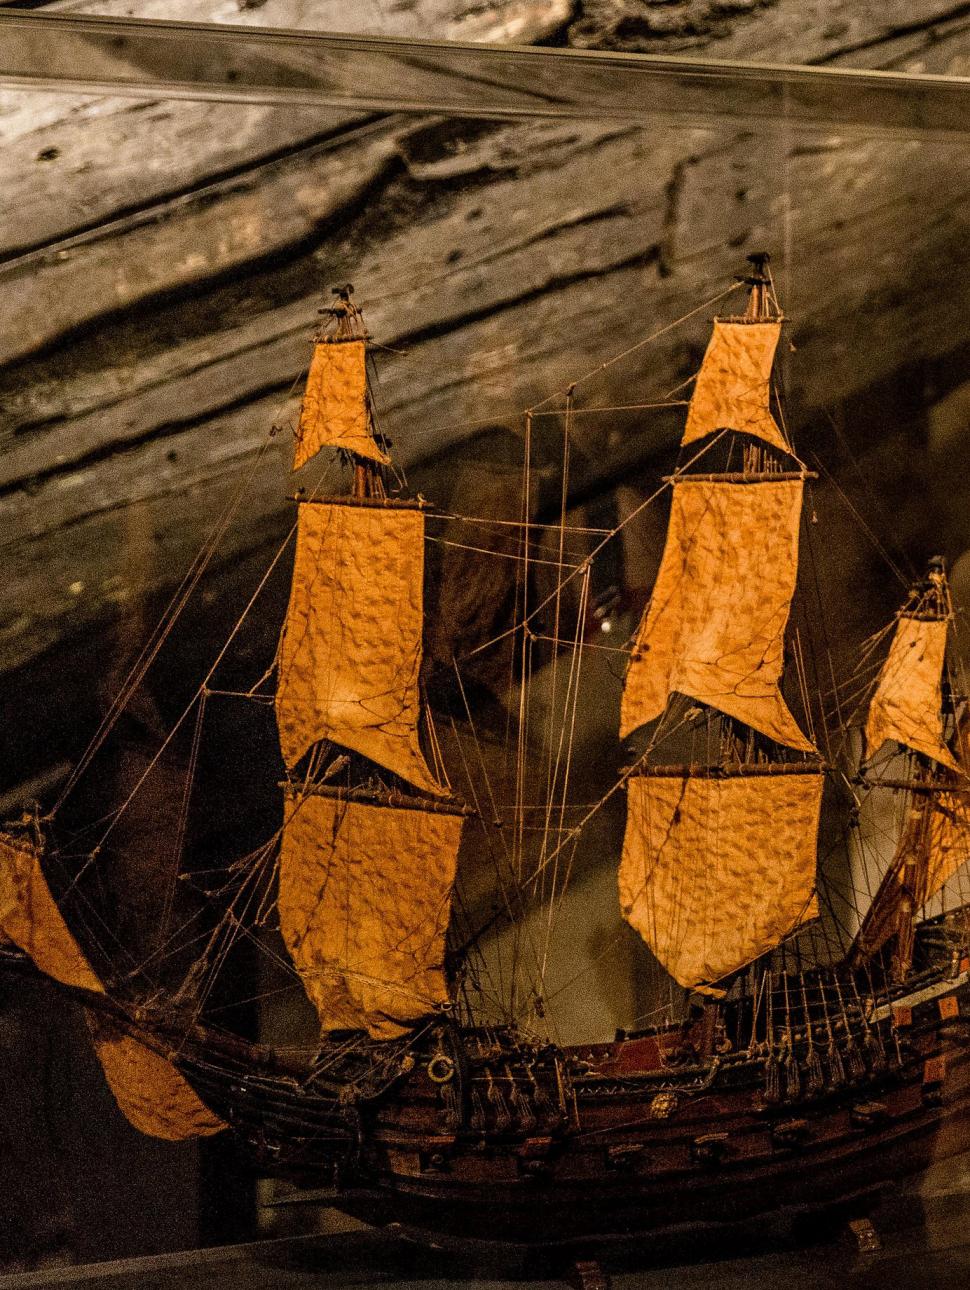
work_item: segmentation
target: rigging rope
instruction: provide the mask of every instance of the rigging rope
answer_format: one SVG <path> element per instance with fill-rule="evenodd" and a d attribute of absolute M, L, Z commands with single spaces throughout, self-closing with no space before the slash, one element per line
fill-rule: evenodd
<path fill-rule="evenodd" d="M 491 647 L 526 627 L 531 619 L 551 604 L 558 592 L 589 566 L 606 545 L 640 514 L 655 502 L 673 483 L 676 478 L 683 474 L 709 451 L 731 431 L 725 430 L 720 431 L 686 463 L 676 471 L 642 502 L 637 506 L 597 544 L 589 554 L 568 576 L 557 590 L 547 596 L 519 622 L 498 635 L 469 651 L 463 658 L 470 658 Z"/>
<path fill-rule="evenodd" d="M 572 382 L 567 389 L 573 390 L 628 356 L 663 336 L 683 323 L 741 289 L 743 283 L 735 282 L 729 287 L 699 305 L 618 354 L 591 369 Z M 535 414 L 559 394 L 557 390 L 527 410 L 529 414 Z"/>
<path fill-rule="evenodd" d="M 506 1019 L 514 1017 L 520 985 L 525 984 L 537 999 L 545 981 L 555 920 L 562 909 L 583 827 L 624 785 L 637 766 L 629 767 L 601 799 L 589 806 L 576 824 L 566 828 L 566 813 L 577 808 L 568 802 L 570 775 L 575 744 L 582 655 L 585 648 L 625 653 L 621 648 L 585 643 L 586 615 L 589 601 L 592 562 L 610 541 L 616 537 L 669 486 L 721 440 L 728 431 L 722 429 L 665 483 L 629 513 L 621 522 L 609 529 L 566 525 L 569 481 L 570 435 L 574 416 L 684 406 L 687 400 L 679 400 L 583 409 L 574 408 L 574 390 L 579 386 L 740 288 L 735 284 L 585 374 L 565 390 L 566 405 L 563 409 L 541 410 L 558 395 L 552 394 L 525 412 L 525 454 L 521 519 L 504 521 L 432 512 L 433 517 L 483 525 L 518 527 L 522 538 L 519 556 L 429 535 L 429 540 L 460 549 L 516 560 L 518 581 L 516 604 L 522 603 L 519 619 L 512 627 L 468 652 L 467 659 L 521 631 L 522 639 L 519 651 L 520 679 L 518 690 L 518 734 L 515 753 L 515 812 L 511 853 L 503 829 L 498 829 L 507 865 L 512 871 L 512 883 L 505 881 L 498 858 L 493 854 L 490 830 L 483 830 L 506 907 L 504 912 L 515 924 L 511 955 L 511 1004 Z M 199 1017 L 236 939 L 241 935 L 255 942 L 266 956 L 295 981 L 298 975 L 290 962 L 260 940 L 246 923 L 256 906 L 256 927 L 262 926 L 269 917 L 275 850 L 281 831 L 246 858 L 243 877 L 219 923 L 208 937 L 207 951 L 201 957 L 206 977 L 193 981 L 195 1016 Z M 109 712 L 55 804 L 53 816 L 97 752 L 112 726 L 142 681 L 211 560 L 269 444 L 269 438 L 260 447 L 254 462 L 204 543 L 126 679 Z M 538 808 L 544 811 L 537 866 L 527 875 L 526 871 L 526 812 L 528 808 L 525 801 L 529 758 L 528 732 L 530 725 L 531 682 L 535 644 L 539 641 L 553 642 L 551 695 L 546 716 L 546 802 Z M 247 692 L 209 690 L 208 685 L 292 538 L 295 524 L 277 553 L 197 691 L 102 836 L 98 846 L 102 846 L 119 818 L 129 805 L 198 700 L 199 711 L 190 760 L 189 773 L 174 842 L 174 855 L 177 860 L 184 844 L 191 789 L 206 698 L 211 694 L 225 694 L 271 702 L 271 698 Z M 533 418 L 562 416 L 564 422 L 563 467 L 559 524 L 541 524 L 531 521 L 533 474 L 531 456 Z M 521 915 L 524 895 L 537 887 L 541 903 L 548 901 L 541 955 L 532 940 L 532 930 Z M 574 640 L 560 639 L 563 592 L 578 575 L 582 575 Z M 555 589 L 534 606 L 530 605 L 529 582 L 530 564 L 556 569 Z M 471 713 L 457 660 L 453 661 L 493 813 L 498 812 L 482 749 Z M 575 565 L 566 560 L 565 533 L 591 534 L 601 539 Z M 672 710 L 665 714 L 653 735 L 648 752 L 660 741 L 685 726 L 693 732 L 693 723 L 688 712 L 675 719 Z M 805 703 L 809 733 L 815 739 L 814 717 L 808 701 L 808 682 L 800 635 L 796 633 L 796 672 Z M 561 644 L 571 649 L 570 667 L 560 713 L 557 709 L 559 669 L 558 648 Z M 544 559 L 542 540 L 531 542 L 531 531 L 558 531 L 558 559 Z M 552 603 L 554 607 L 552 633 L 546 636 L 533 632 L 531 625 L 537 616 Z M 622 939 L 622 931 L 587 967 L 547 997 L 552 1001 L 590 969 Z M 466 779 L 480 814 L 480 803 L 462 743 L 452 719 L 452 727 L 465 769 Z M 522 939 L 526 939 L 538 976 L 522 984 L 518 977 L 525 972 Z M 171 912 L 174 878 L 166 894 L 161 934 L 167 933 Z M 175 952 L 169 949 L 177 933 L 171 933 L 144 963 Z M 478 944 L 495 919 L 472 933 L 461 948 L 463 952 Z M 443 768 L 441 750 L 434 735 L 432 750 L 436 766 Z M 500 988 L 504 991 L 502 956 L 499 952 L 496 961 Z M 488 984 L 493 986 L 490 963 L 481 955 L 482 972 L 490 978 Z M 703 734 L 709 743 L 714 737 L 710 719 Z M 340 972 L 370 981 L 365 975 L 340 968 Z M 790 950 L 800 961 L 801 946 L 796 942 Z M 461 915 L 469 922 L 469 914 L 460 896 Z M 833 696 L 838 710 L 839 692 L 833 679 Z M 184 936 L 196 915 L 178 931 Z M 676 393 L 691 382 L 692 376 L 670 393 Z M 253 1000 L 279 992 L 275 990 L 253 996 Z M 482 998 L 485 994 L 479 981 L 474 986 Z M 563 867 L 558 857 L 569 847 Z M 790 1028 L 791 1009 L 786 1006 L 786 1021 Z M 898 577 L 899 572 L 879 548 Z M 807 935 L 813 940 L 817 930 L 811 929 Z M 779 409 L 781 423 L 784 428 L 784 413 Z M 787 995 L 787 977 L 782 984 Z M 313 772 L 313 765 L 306 771 L 309 777 Z M 863 870 L 868 884 L 871 875 Z M 771 1006 L 771 989 L 766 1003 Z M 782 946 L 782 958 L 789 951 Z M 558 723 L 558 740 L 554 737 Z M 813 567 L 817 583 L 817 568 Z M 558 824 L 553 822 L 558 813 Z"/>
<path fill-rule="evenodd" d="M 101 747 L 144 678 L 191 597 L 241 504 L 248 495 L 248 487 L 260 469 L 265 454 L 277 433 L 275 421 L 307 375 L 304 371 L 295 377 L 288 391 L 277 407 L 273 425 L 261 443 L 248 470 L 241 469 L 237 485 L 164 610 L 158 623 L 146 642 L 82 756 L 68 778 L 46 819 L 55 816 Z"/>

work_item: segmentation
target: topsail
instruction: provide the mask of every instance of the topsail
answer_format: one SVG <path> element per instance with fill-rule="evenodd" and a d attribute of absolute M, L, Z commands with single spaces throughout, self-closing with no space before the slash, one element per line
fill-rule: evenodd
<path fill-rule="evenodd" d="M 316 740 L 326 739 L 363 755 L 417 787 L 435 795 L 444 792 L 427 766 L 417 737 L 420 714 L 419 678 L 422 655 L 424 518 L 417 506 L 359 505 L 350 499 L 301 504 L 291 596 L 281 646 L 276 707 L 282 752 L 291 768 Z"/>
<path fill-rule="evenodd" d="M 683 475 L 674 486 L 670 524 L 660 570 L 634 646 L 623 695 L 620 737 L 662 714 L 671 692 L 678 691 L 746 724 L 782 744 L 806 753 L 815 748 L 798 726 L 778 688 L 783 662 L 784 634 L 796 581 L 802 480 L 765 481 L 743 484 L 695 480 Z"/>

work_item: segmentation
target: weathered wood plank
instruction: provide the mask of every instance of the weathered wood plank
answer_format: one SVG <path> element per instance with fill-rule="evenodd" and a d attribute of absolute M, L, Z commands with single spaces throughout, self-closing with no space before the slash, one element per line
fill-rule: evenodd
<path fill-rule="evenodd" d="M 5 426 L 23 431 L 35 419 L 80 412 L 121 391 L 175 377 L 181 360 L 190 368 L 221 352 L 242 331 L 255 328 L 258 343 L 313 322 L 319 292 L 329 297 L 327 272 L 345 276 L 356 267 L 361 241 L 376 248 L 366 298 L 376 302 L 402 297 L 412 309 L 421 274 L 447 255 L 456 259 L 445 271 L 459 276 L 466 271 L 459 258 L 483 265 L 485 256 L 497 263 L 509 238 L 498 204 L 513 193 L 515 175 L 549 170 L 572 158 L 574 182 L 596 148 L 617 133 L 605 127 L 549 127 L 504 132 L 466 162 L 464 174 L 457 172 L 446 129 L 440 162 L 428 159 L 434 143 L 427 128 L 380 122 L 356 139 L 276 162 L 262 184 L 249 178 L 177 207 L 164 231 L 148 220 L 76 249 L 71 269 L 39 262 L 22 272 L 21 316 L 37 319 L 47 345 L 57 336 L 64 291 L 77 314 L 94 317 L 113 293 L 171 295 L 185 285 L 185 275 L 204 273 L 203 256 L 208 249 L 221 266 L 246 254 L 245 248 L 229 247 L 224 230 L 229 217 L 245 227 L 250 238 L 251 274 L 259 286 L 249 301 L 242 292 L 231 317 L 220 314 L 219 300 L 172 309 L 162 302 L 142 317 L 131 312 L 115 325 L 126 333 L 125 357 L 148 357 L 147 377 L 131 370 L 119 387 L 115 374 L 127 364 L 113 364 L 90 339 L 68 344 L 69 361 L 43 367 L 58 383 L 31 393 L 19 370 L 4 381 Z M 437 236 L 433 225 L 423 233 L 431 203 L 445 207 L 461 182 L 476 188 L 487 180 L 505 183 L 489 201 L 491 209 L 445 235 L 459 241 L 425 259 Z M 520 201 L 510 241 L 550 238 L 559 226 L 593 218 L 605 205 L 596 199 L 542 211 L 540 227 L 532 228 Z M 260 275 L 260 261 L 287 254 L 304 268 L 301 278 L 291 284 L 282 272 Z M 117 288 L 114 281 L 131 259 L 145 266 L 139 279 Z M 424 244 L 415 258 L 402 253 L 412 219 Z M 444 321 L 434 309 L 431 283 L 420 288 L 432 301 L 420 306 L 427 325 Z M 169 362 L 161 356 L 186 346 L 186 358 Z M 157 337 L 157 319 L 168 316 L 170 333 Z M 83 288 L 96 277 L 105 284 L 95 295 Z M 353 241 L 338 226 L 341 219 L 356 230 Z M 287 296 L 300 300 L 299 308 L 286 313 Z M 420 158 L 409 153 L 408 140 L 424 149 Z M 173 242 L 179 248 L 174 260 L 164 254 Z M 383 192 L 396 173 L 404 181 Z M 66 394 L 77 383 L 88 394 Z M 285 311 L 274 321 L 273 305 Z M 194 327 L 187 340 L 177 333 Z M 382 260 L 378 253 L 392 243 Z"/>
<path fill-rule="evenodd" d="M 4 547 L 18 554 L 4 598 L 8 667 L 165 583 L 200 546 L 202 518 L 172 502 L 180 489 L 214 496 L 255 449 L 304 364 L 319 284 L 353 277 L 377 339 L 409 352 L 380 358 L 381 415 L 405 466 L 442 459 L 485 421 L 507 419 L 716 291 L 753 244 L 782 245 L 779 285 L 797 324 L 798 361 L 784 365 L 804 406 L 815 409 L 855 395 L 904 365 L 939 358 L 963 344 L 966 327 L 953 272 L 965 234 L 963 163 L 952 150 L 828 141 L 785 148 L 688 131 L 657 137 L 601 126 L 476 128 L 384 121 L 350 141 L 287 145 L 272 161 L 254 160 L 254 134 L 243 139 L 244 171 L 200 191 L 194 171 L 187 189 L 71 246 L 67 262 L 46 253 L 7 270 L 17 284 L 11 351 L 47 345 L 48 355 L 10 364 L 2 375 Z M 583 397 L 604 404 L 650 400 L 694 370 L 706 325 L 703 318 L 592 382 Z M 610 423 L 582 422 L 588 462 L 585 487 L 620 467 L 650 458 L 669 443 L 674 422 L 633 415 Z M 163 559 L 123 588 L 98 567 L 122 531 L 117 518 L 129 503 L 148 509 Z M 281 465 L 256 490 L 251 528 L 242 545 L 274 540 L 285 527 Z M 928 191 L 946 216 L 924 218 Z M 57 337 L 72 326 L 81 329 L 64 344 Z"/>
<path fill-rule="evenodd" d="M 921 0 L 915 5 L 902 0 L 855 0 L 850 6 L 843 0 L 691 0 L 672 6 L 645 0 L 580 0 L 576 18 L 569 29 L 570 42 L 582 47 L 623 49 L 632 52 L 663 53 L 690 51 L 709 57 L 755 61 L 779 59 L 792 63 L 819 63 L 845 58 L 850 66 L 886 66 L 887 46 L 920 32 L 927 47 L 933 44 L 939 24 L 963 15 L 964 6 L 954 0 Z"/>
<path fill-rule="evenodd" d="M 396 156 L 395 129 L 380 122 L 351 139 L 327 141 L 301 152 L 295 165 L 276 160 L 144 210 L 77 239 L 68 247 L 55 247 L 21 257 L 0 267 L 0 288 L 7 293 L 7 320 L 0 350 L 0 363 L 47 345 L 58 334 L 167 291 L 184 290 L 204 281 L 229 274 L 264 258 L 285 253 L 362 200 Z"/>
<path fill-rule="evenodd" d="M 394 346 L 441 342 L 446 332 L 460 332 L 447 368 L 422 364 L 418 356 L 382 361 L 381 403 L 393 431 L 398 407 L 405 407 L 429 428 L 418 429 L 423 453 L 441 446 L 426 442 L 436 426 L 416 395 L 415 384 L 438 404 L 433 413 L 438 426 L 489 415 L 482 404 L 495 398 L 494 414 L 515 412 L 548 393 L 558 374 L 541 370 L 578 322 L 551 314 L 535 329 L 517 331 L 491 315 L 512 313 L 520 302 L 632 262 L 650 262 L 663 238 L 663 273 L 678 268 L 673 281 L 649 275 L 652 313 L 658 320 L 690 306 L 690 290 L 683 276 L 709 252 L 722 226 L 734 240 L 777 240 L 779 230 L 771 225 L 767 176 L 758 173 L 758 155 L 726 162 L 718 152 L 681 166 L 672 208 L 661 156 L 654 150 L 649 178 L 638 179 L 643 139 L 594 131 L 557 149 L 547 132 L 520 131 L 515 152 L 506 131 L 493 145 L 517 157 L 520 172 L 435 209 L 434 215 L 392 230 L 366 249 L 355 240 L 356 264 L 342 245 L 321 247 L 316 263 L 329 259 L 334 280 L 353 272 L 375 335 Z M 307 336 L 315 302 L 313 295 L 253 317 L 230 318 L 231 327 L 153 351 L 150 334 L 129 343 L 125 366 L 97 370 L 88 345 L 74 345 L 67 370 L 49 363 L 50 384 L 31 386 L 18 411 L 16 392 L 7 397 L 7 414 L 22 443 L 5 455 L 3 482 L 9 486 L 30 476 L 46 443 L 59 442 L 54 465 L 60 474 L 74 460 L 143 437 L 155 426 L 183 423 L 297 378 L 305 363 Z M 945 165 L 946 157 L 900 149 L 885 192 L 876 195 L 874 166 L 887 166 L 890 154 L 880 149 L 829 149 L 820 177 L 818 158 L 794 157 L 789 168 L 793 208 L 787 219 L 798 231 L 790 265 L 779 272 L 797 282 L 800 257 L 831 264 L 829 292 L 799 311 L 801 336 L 820 330 L 812 311 L 820 310 L 826 326 L 856 308 L 868 284 L 859 278 L 853 248 L 862 238 L 892 243 L 892 228 L 915 218 L 925 186 L 943 169 L 954 187 L 955 237 L 959 238 L 961 174 Z M 961 324 L 957 309 L 920 268 L 905 300 L 917 309 L 925 296 L 925 352 L 950 345 Z M 884 345 L 853 355 L 838 385 L 848 390 L 913 354 L 912 339 L 888 329 Z M 932 258 L 915 228 L 913 241 L 898 245 L 883 265 L 895 279 Z M 639 301 L 607 299 L 619 342 L 636 329 Z M 594 202 L 566 205 L 592 164 L 602 166 L 604 178 Z M 831 388 L 829 367 L 813 392 L 810 365 L 799 363 L 813 405 Z M 504 346 L 476 345 L 472 332 L 508 330 Z M 844 232 L 833 239 L 826 216 L 841 209 Z M 165 382 L 181 382 L 176 418 Z M 738 261 L 731 250 L 719 259 L 722 279 Z M 716 288 L 717 269 L 697 285 L 699 296 Z M 153 317 L 172 336 L 172 310 Z M 810 193 L 820 218 L 800 205 L 799 196 Z M 565 355 L 560 372 L 563 385 L 576 361 Z M 681 144 L 667 147 L 671 171 Z M 377 210 L 361 219 L 362 240 Z M 523 390 L 509 399 L 510 381 Z M 395 392 L 399 373 L 407 394 Z"/>
<path fill-rule="evenodd" d="M 7 90 L 0 93 L 0 142 L 4 143 L 5 177 L 0 225 L 0 257 L 17 254 L 117 218 L 118 214 L 165 200 L 265 159 L 267 154 L 299 146 L 347 125 L 355 114 L 241 104 L 195 103 L 187 101 L 132 103 L 129 99 Z M 452 0 L 420 0 L 388 9 L 336 0 L 308 6 L 289 0 L 270 0 L 258 6 L 203 6 L 171 0 L 138 5 L 138 16 L 318 30 L 379 32 L 400 36 L 434 35 L 459 40 L 536 42 L 556 34 L 571 14 L 569 0 L 500 0 L 496 3 L 467 6 Z M 44 7 L 52 12 L 128 15 L 130 4 L 55 3 Z"/>
<path fill-rule="evenodd" d="M 324 242 L 316 259 L 317 281 L 354 274 L 376 335 L 392 344 L 405 343 L 429 331 L 444 332 L 511 304 L 524 294 L 553 289 L 555 280 L 596 275 L 657 245 L 660 199 L 676 169 L 676 189 L 663 216 L 664 272 L 677 260 L 688 267 L 723 228 L 732 241 L 757 235 L 776 244 L 785 219 L 798 230 L 792 245 L 793 273 L 804 241 L 830 238 L 829 210 L 842 210 L 843 233 L 831 239 L 836 262 L 829 296 L 835 312 L 851 302 L 838 300 L 851 281 L 852 238 L 886 238 L 888 254 L 902 264 L 921 255 L 920 244 L 892 247 L 892 224 L 917 212 L 924 185 L 940 170 L 952 190 L 956 220 L 963 180 L 942 151 L 829 146 L 818 159 L 801 156 L 763 168 L 763 155 L 757 148 L 730 161 L 700 154 L 677 166 L 678 145 L 653 153 L 648 175 L 638 182 L 635 170 L 643 164 L 643 139 L 629 135 L 613 141 L 602 131 L 561 135 L 517 129 L 490 141 L 493 153 L 506 153 L 504 167 L 496 167 L 493 184 L 383 238 L 354 261 L 343 245 Z M 156 388 L 155 408 L 125 421 L 137 438 L 162 411 L 161 381 L 186 380 L 187 389 L 178 406 L 183 419 L 270 382 L 281 385 L 299 374 L 304 350 L 296 359 L 315 307 L 314 294 L 253 318 L 251 305 L 229 319 L 231 326 L 180 341 L 167 336 L 169 348 L 158 350 L 144 325 L 127 329 L 126 364 L 97 368 L 101 346 L 72 343 L 69 363 L 51 362 L 36 371 L 41 379 L 19 391 L 7 380 L 5 421 L 24 441 L 5 461 L 5 482 L 15 481 L 34 467 L 30 427 L 70 419 L 58 465 L 112 441 L 113 429 L 82 420 L 122 396 Z M 772 179 L 782 164 L 788 168 L 793 211 L 773 222 L 765 215 Z M 565 204 L 592 166 L 602 166 L 605 182 L 595 185 L 596 201 Z M 878 169 L 895 159 L 884 200 L 874 195 Z M 374 210 L 359 222 L 362 239 L 387 204 L 375 197 Z M 810 212 L 799 208 L 808 192 L 820 210 L 821 225 L 813 232 Z M 40 273 L 34 281 L 39 293 L 55 299 L 59 278 L 47 288 Z M 574 148 L 574 163 L 560 175 L 550 172 Z M 653 195 L 644 206 L 636 188 L 652 183 Z M 928 321 L 947 319 L 945 298 Z M 617 304 L 617 331 L 626 324 L 623 301 Z M 509 202 L 516 211 L 507 229 L 501 227 Z M 422 163 L 410 172 L 426 179 L 431 163 Z M 867 215 L 863 191 L 872 190 L 871 215 Z M 152 316 L 153 324 L 174 314 L 162 309 Z M 235 371 L 219 368 L 238 354 Z M 724 271 L 737 260 L 733 252 L 724 257 Z M 199 331 L 198 310 L 185 310 Z M 905 339 L 884 356 L 892 362 Z M 403 306 L 407 324 L 394 317 Z"/>
<path fill-rule="evenodd" d="M 406 0 L 396 3 L 361 3 L 357 0 L 268 0 L 254 4 L 195 3 L 191 0 L 139 0 L 134 14 L 129 0 L 67 0 L 46 7 L 58 12 L 123 17 L 221 23 L 253 27 L 433 38 L 461 41 L 539 43 L 559 33 L 572 14 L 571 0 L 485 0 L 468 4 L 467 0 Z"/>
<path fill-rule="evenodd" d="M 147 322 L 127 330 L 118 363 L 101 368 L 105 348 L 99 337 L 72 342 L 67 351 L 28 368 L 36 379 L 24 383 L 24 370 L 13 370 L 3 382 L 7 429 L 18 437 L 0 463 L 0 487 L 9 487 L 37 471 L 39 448 L 57 446 L 51 460 L 58 471 L 111 445 L 135 441 L 172 420 L 185 422 L 228 403 L 239 403 L 268 386 L 286 388 L 305 368 L 318 303 L 329 296 L 327 284 L 353 275 L 374 336 L 392 346 L 411 345 L 421 337 L 452 330 L 561 282 L 596 276 L 625 261 L 647 254 L 664 208 L 664 177 L 659 168 L 650 182 L 639 178 L 640 150 L 604 126 L 578 130 L 557 128 L 504 134 L 493 145 L 507 158 L 490 185 L 462 196 L 446 190 L 438 201 L 432 175 L 416 221 L 395 213 L 415 187 L 404 174 L 357 215 L 354 238 L 324 239 L 300 260 L 306 271 L 293 276 L 295 300 L 272 307 L 273 299 L 253 305 L 215 293 L 211 301 L 158 307 Z M 576 191 L 592 160 L 600 156 L 614 168 L 615 186 L 605 197 Z M 386 166 L 396 141 L 377 135 L 374 166 Z M 40 272 L 32 279 L 40 301 L 51 302 L 61 281 L 46 285 Z M 462 377 L 459 371 L 426 374 L 449 386 Z M 525 171 L 532 171 L 529 206 L 520 201 Z M 218 229 L 222 222 L 219 205 L 200 216 Z M 635 178 L 639 193 L 625 193 L 622 175 Z M 171 383 L 180 382 L 177 410 L 171 404 Z M 389 411 L 394 403 L 382 389 L 381 401 Z M 177 336 L 180 322 L 190 330 L 184 341 Z M 276 229 L 271 214 L 263 215 L 264 226 Z M 424 160 L 418 170 L 426 176 L 432 164 Z M 39 317 L 47 306 L 33 305 Z"/>
<path fill-rule="evenodd" d="M 42 97 L 63 98 L 73 105 L 66 114 L 52 121 L 36 114 L 37 93 L 9 91 L 0 95 L 0 138 L 3 142 L 5 178 L 0 229 L 0 258 L 8 259 L 93 230 L 100 230 L 150 205 L 158 207 L 196 189 L 265 162 L 267 155 L 294 149 L 348 127 L 355 115 L 241 105 L 91 100 L 71 95 Z M 17 133 L 13 120 L 19 100 L 33 127 Z"/>
<path fill-rule="evenodd" d="M 333 269 L 353 270 L 375 335 L 410 353 L 384 355 L 379 361 L 382 418 L 406 467 L 451 450 L 485 421 L 505 419 L 695 304 L 729 277 L 739 252 L 724 248 L 692 210 L 734 210 L 739 171 L 713 154 L 692 164 L 682 182 L 681 213 L 667 239 L 665 277 L 657 273 L 657 247 L 667 214 L 667 186 L 651 171 L 652 193 L 635 184 L 639 204 L 621 198 L 642 163 L 642 141 L 625 134 L 557 149 L 525 132 L 536 148 L 531 171 L 455 196 L 418 223 L 407 222 L 368 245 L 355 243 L 356 266 L 339 247 Z M 99 406 L 99 374 L 86 376 L 89 405 L 73 422 L 48 403 L 46 429 L 23 435 L 23 447 L 9 454 L 11 486 L 30 479 L 31 463 L 62 441 L 61 458 L 26 490 L 15 486 L 1 503 L 6 547 L 15 552 L 4 600 L 17 607 L 4 642 L 11 665 L 151 588 L 189 562 L 202 537 L 201 498 L 226 488 L 232 471 L 255 451 L 305 361 L 311 300 L 302 299 L 204 341 L 213 349 L 201 361 L 199 341 L 187 342 L 190 359 L 164 348 L 127 375 L 136 392 Z M 885 150 L 853 149 L 851 166 L 830 166 L 828 184 L 818 182 L 818 157 L 793 158 L 817 206 L 797 210 L 800 253 L 786 269 L 796 302 L 798 359 L 790 371 L 809 407 L 846 397 L 914 359 L 914 328 L 923 357 L 947 352 L 965 332 L 960 293 L 953 293 L 951 264 L 964 234 L 960 217 L 922 231 L 919 202 L 935 172 L 904 149 L 888 176 Z M 692 371 L 707 327 L 704 319 L 602 375 L 587 390 L 588 402 L 608 405 L 651 400 Z M 616 421 L 581 423 L 589 461 L 627 462 L 647 459 L 669 443 L 673 425 L 646 414 L 632 417 L 620 447 Z M 123 531 L 118 517 L 134 502 L 151 506 L 161 560 L 142 569 L 134 585 L 98 572 Z M 278 448 L 278 466 L 251 489 L 248 534 L 268 540 L 284 526 L 285 448 Z M 880 267 L 894 283 L 892 291 L 860 272 L 857 247 L 875 242 L 889 246 L 904 212 L 914 231 Z M 614 187 L 597 191 L 600 205 L 563 207 L 589 172 L 591 145 Z M 737 236 L 749 244 L 769 231 L 759 220 L 737 223 Z M 825 216 L 838 208 L 852 236 L 833 240 Z M 892 187 L 892 201 L 873 187 L 869 167 L 877 164 Z M 739 209 L 765 213 L 764 199 L 750 192 Z M 828 295 L 805 295 L 818 273 L 830 284 Z M 44 593 L 38 596 L 38 569 L 47 571 Z"/>

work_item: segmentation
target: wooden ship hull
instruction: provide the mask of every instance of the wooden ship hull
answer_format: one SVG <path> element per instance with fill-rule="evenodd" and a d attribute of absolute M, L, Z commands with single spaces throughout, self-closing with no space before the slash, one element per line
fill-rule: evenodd
<path fill-rule="evenodd" d="M 792 1057 L 761 1039 L 738 1049 L 729 1032 L 751 1026 L 750 999 L 724 1006 L 719 1053 L 703 1059 L 693 1049 L 705 1042 L 702 1028 L 671 1027 L 580 1048 L 530 1045 L 511 1031 L 440 1029 L 390 1063 L 380 1045 L 354 1052 L 354 1070 L 334 1064 L 329 1078 L 272 1071 L 258 1052 L 207 1052 L 203 1034 L 186 1043 L 176 1064 L 205 1100 L 231 1127 L 245 1154 L 258 1170 L 314 1189 L 311 1198 L 431 1244 L 475 1242 L 508 1247 L 585 1246 L 689 1234 L 843 1205 L 967 1148 L 970 1143 L 970 963 L 957 930 L 941 922 L 924 970 L 869 1000 L 869 1016 L 858 1006 L 847 1008 L 828 1047 L 814 1008 L 811 1025 L 820 1060 L 814 1061 L 804 1022 L 793 1031 Z"/>

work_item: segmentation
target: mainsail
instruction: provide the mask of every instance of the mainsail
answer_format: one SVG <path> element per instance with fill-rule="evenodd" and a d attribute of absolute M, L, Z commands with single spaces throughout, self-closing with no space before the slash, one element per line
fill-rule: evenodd
<path fill-rule="evenodd" d="M 728 724 L 728 759 L 712 766 L 637 766 L 628 780 L 628 816 L 619 878 L 621 910 L 672 976 L 685 987 L 705 989 L 772 948 L 815 912 L 815 855 L 823 782 L 815 746 L 798 725 L 781 692 L 785 632 L 796 582 L 804 470 L 789 471 L 761 451 L 760 468 L 716 475 L 679 473 L 673 477 L 671 516 L 660 569 L 632 651 L 622 699 L 620 738 L 660 716 L 676 692 L 788 749 L 817 756 L 809 762 L 742 761 L 743 747 Z M 747 318 L 718 321 L 695 386 L 682 444 L 721 430 L 751 435 L 792 454 L 769 410 L 769 377 L 781 321 L 765 315 L 769 282 L 757 263 Z"/>
<path fill-rule="evenodd" d="M 425 519 L 420 503 L 387 499 L 378 465 L 388 461 L 371 438 L 363 320 L 345 288 L 332 315 L 338 334 L 320 341 L 308 381 L 294 468 L 324 443 L 347 451 L 355 467 L 353 495 L 334 499 L 298 498 L 297 545 L 290 600 L 279 653 L 276 714 L 283 757 L 289 771 L 321 740 L 368 760 L 375 768 L 363 783 L 340 788 L 312 782 L 313 773 L 291 784 L 280 854 L 279 903 L 281 933 L 324 1031 L 365 1029 L 374 1039 L 394 1039 L 449 1000 L 443 962 L 463 813 L 429 768 L 420 744 Z M 383 784 L 381 772 L 390 772 L 428 797 L 411 797 Z"/>
<path fill-rule="evenodd" d="M 135 1128 L 149 1135 L 173 1141 L 211 1135 L 227 1126 L 207 1108 L 171 1062 L 142 1043 L 134 1035 L 117 1030 L 89 1008 L 85 1010 L 99 1059 L 118 1106 Z M 62 984 L 103 996 L 105 987 L 91 967 L 66 924 L 47 885 L 36 848 L 23 839 L 0 834 L 0 934 L 28 955 L 39 969 Z"/>
<path fill-rule="evenodd" d="M 325 1030 L 365 1027 L 374 1039 L 400 1037 L 413 1022 L 449 1001 L 443 962 L 462 823 L 462 811 L 430 810 L 417 802 L 355 800 L 336 790 L 289 799 L 281 856 L 279 908 L 282 935 Z"/>
<path fill-rule="evenodd" d="M 794 774 L 760 775 L 751 767 L 747 774 L 709 775 L 682 773 L 633 775 L 628 784 L 628 819 L 619 874 L 621 906 L 624 917 L 641 935 L 673 978 L 689 989 L 709 985 L 773 948 L 800 923 L 815 916 L 816 839 L 824 777 L 810 766 L 793 765 Z"/>

